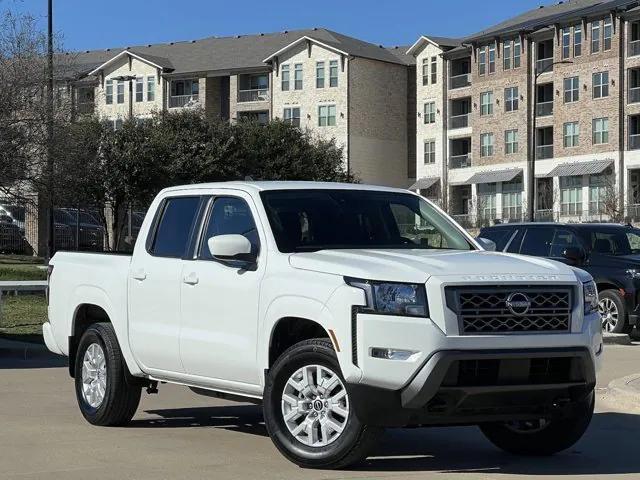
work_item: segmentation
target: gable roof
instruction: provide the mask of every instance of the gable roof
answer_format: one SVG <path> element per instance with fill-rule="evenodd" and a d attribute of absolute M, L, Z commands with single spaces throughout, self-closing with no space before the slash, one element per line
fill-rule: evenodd
<path fill-rule="evenodd" d="M 415 43 L 408 48 L 406 54 L 412 55 L 418 51 L 425 43 L 430 43 L 442 49 L 442 50 L 446 50 L 457 47 L 461 45 L 461 40 L 448 37 L 443 37 L 428 35 L 421 35 Z"/>
<path fill-rule="evenodd" d="M 171 63 L 168 59 L 151 55 L 144 53 L 140 54 L 132 50 L 123 50 L 118 54 L 110 58 L 110 59 L 91 70 L 87 75 L 94 75 L 111 64 L 115 62 L 121 57 L 128 56 L 141 60 L 151 65 L 164 70 L 173 70 L 173 67 Z"/>
<path fill-rule="evenodd" d="M 67 54 L 73 57 L 74 69 L 78 76 L 86 75 L 124 51 L 130 52 L 164 68 L 172 68 L 172 74 L 181 74 L 216 71 L 229 72 L 245 69 L 253 69 L 266 68 L 264 60 L 284 48 L 306 37 L 346 54 L 390 63 L 405 64 L 403 60 L 383 47 L 322 28 L 309 29 L 250 35 L 241 35 L 229 37 L 210 37 L 198 40 L 144 45 L 73 53 Z"/>

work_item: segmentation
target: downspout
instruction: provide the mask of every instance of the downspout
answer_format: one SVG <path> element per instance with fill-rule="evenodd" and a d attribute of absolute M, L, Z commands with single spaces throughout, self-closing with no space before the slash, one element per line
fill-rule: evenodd
<path fill-rule="evenodd" d="M 348 176 L 351 172 L 351 160 L 351 150 L 350 146 L 351 142 L 350 129 L 350 119 L 352 111 L 351 104 L 351 86 L 350 69 L 349 58 L 345 58 L 343 64 L 346 65 L 347 71 L 347 107 L 348 111 L 346 117 L 346 131 L 347 143 L 346 170 Z"/>
<path fill-rule="evenodd" d="M 618 17 L 620 24 L 618 29 L 619 33 L 619 78 L 618 83 L 620 91 L 618 96 L 619 102 L 619 137 L 618 141 L 619 149 L 618 173 L 619 191 L 619 201 L 620 211 L 623 219 L 625 214 L 625 182 L 626 178 L 625 171 L 625 151 L 626 135 L 627 131 L 626 126 L 627 121 L 626 117 L 625 104 L 626 82 L 625 67 L 626 57 L 625 59 L 626 33 L 626 22 L 623 22 L 622 17 Z"/>

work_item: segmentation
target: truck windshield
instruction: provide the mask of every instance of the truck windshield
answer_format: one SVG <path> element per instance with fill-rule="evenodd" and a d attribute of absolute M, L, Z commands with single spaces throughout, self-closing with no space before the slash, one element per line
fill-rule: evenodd
<path fill-rule="evenodd" d="M 470 250 L 474 248 L 456 226 L 427 202 L 415 195 L 401 193 L 360 190 L 276 190 L 260 192 L 279 250 L 284 253 L 314 251 L 326 249 L 445 249 Z"/>

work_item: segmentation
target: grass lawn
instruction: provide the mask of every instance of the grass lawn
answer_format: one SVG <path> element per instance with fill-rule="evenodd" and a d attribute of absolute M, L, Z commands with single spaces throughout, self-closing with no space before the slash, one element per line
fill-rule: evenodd
<path fill-rule="evenodd" d="M 44 295 L 21 295 L 17 296 L 3 295 L 0 310 L 0 336 L 7 338 L 13 338 L 23 340 L 27 340 L 41 338 L 41 325 L 46 321 L 47 315 L 47 307 Z"/>
<path fill-rule="evenodd" d="M 42 268 L 44 259 L 36 257 L 17 255 L 0 255 L 0 281 L 21 280 L 46 280 L 46 269 Z"/>

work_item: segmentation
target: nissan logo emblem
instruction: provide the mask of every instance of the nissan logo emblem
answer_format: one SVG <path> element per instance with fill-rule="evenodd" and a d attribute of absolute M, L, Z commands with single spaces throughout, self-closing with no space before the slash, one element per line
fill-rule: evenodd
<path fill-rule="evenodd" d="M 514 315 L 518 316 L 522 316 L 526 314 L 529 310 L 531 306 L 531 302 L 529 298 L 523 293 L 519 292 L 516 292 L 509 294 L 506 300 L 506 306 L 509 311 Z"/>

